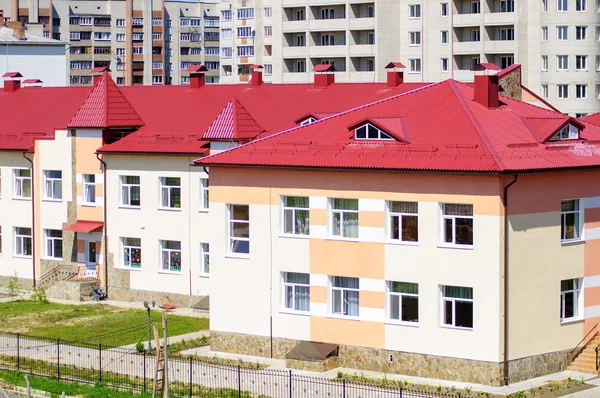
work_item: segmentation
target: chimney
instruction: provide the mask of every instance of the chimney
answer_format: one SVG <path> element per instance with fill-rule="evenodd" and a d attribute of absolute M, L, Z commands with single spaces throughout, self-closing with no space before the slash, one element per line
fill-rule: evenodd
<path fill-rule="evenodd" d="M 387 75 L 387 88 L 394 88 L 404 83 L 404 73 L 403 69 L 407 68 L 401 63 L 399 62 L 391 62 L 384 68 L 388 70 Z"/>
<path fill-rule="evenodd" d="M 262 74 L 263 67 L 262 65 L 254 64 L 249 67 L 251 74 L 251 80 L 250 82 L 251 86 L 257 87 L 263 84 L 263 72 Z"/>
<path fill-rule="evenodd" d="M 198 65 L 193 65 L 189 66 L 186 70 L 190 73 L 190 88 L 195 89 L 202 88 L 205 84 L 205 72 L 209 70 L 205 66 L 201 64 L 196 64 Z"/>
<path fill-rule="evenodd" d="M 499 80 L 497 74 L 490 75 L 487 71 L 498 71 L 501 69 L 494 64 L 488 63 L 481 63 L 474 67 L 473 69 L 476 73 L 474 77 L 474 100 L 486 107 L 491 108 L 497 108 L 499 105 L 499 86 L 498 82 Z M 476 74 L 478 72 L 482 72 L 482 74 Z"/>
<path fill-rule="evenodd" d="M 2 76 L 4 79 L 4 91 L 7 92 L 13 92 L 19 89 L 21 85 L 21 79 L 23 76 L 18 72 L 7 72 Z"/>
<path fill-rule="evenodd" d="M 22 87 L 42 87 L 43 80 L 37 79 L 33 78 L 35 79 L 25 79 L 22 83 Z"/>
<path fill-rule="evenodd" d="M 335 68 L 332 64 L 320 64 L 313 67 L 314 75 L 314 86 L 317 88 L 326 88 L 331 85 L 335 82 L 335 74 L 334 76 Z"/>
<path fill-rule="evenodd" d="M 97 84 L 100 80 L 104 73 L 108 73 L 112 71 L 107 67 L 96 67 L 91 70 L 91 74 L 93 75 L 93 86 L 96 86 Z"/>

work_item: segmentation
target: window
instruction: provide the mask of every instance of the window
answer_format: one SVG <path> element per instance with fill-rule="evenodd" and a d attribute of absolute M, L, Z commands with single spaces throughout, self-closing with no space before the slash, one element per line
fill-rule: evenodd
<path fill-rule="evenodd" d="M 318 119 L 311 117 L 309 117 L 300 122 L 300 125 L 303 126 L 313 123 Z"/>
<path fill-rule="evenodd" d="M 137 238 L 131 238 L 125 237 L 121 239 L 122 251 L 123 255 L 122 260 L 122 267 L 126 268 L 139 269 L 141 268 L 141 239 Z"/>
<path fill-rule="evenodd" d="M 442 204 L 442 221 L 443 225 L 442 230 L 443 238 L 443 242 L 447 244 L 468 246 L 473 245 L 473 205 L 465 204 Z"/>
<path fill-rule="evenodd" d="M 299 9 L 301 10 L 296 10 L 295 16 L 295 20 L 297 21 L 306 20 L 305 10 L 303 9 Z"/>
<path fill-rule="evenodd" d="M 140 196 L 140 176 L 120 176 L 121 188 L 121 206 L 139 207 L 141 205 Z"/>
<path fill-rule="evenodd" d="M 577 55 L 576 58 L 576 70 L 587 70 L 587 56 L 583 55 Z"/>
<path fill-rule="evenodd" d="M 557 26 L 557 40 L 560 41 L 564 41 L 568 40 L 568 26 Z"/>
<path fill-rule="evenodd" d="M 374 6 L 367 6 L 367 17 L 370 18 L 374 18 L 375 9 Z"/>
<path fill-rule="evenodd" d="M 232 56 L 232 48 L 230 47 L 223 47 L 222 50 L 222 58 L 231 58 Z"/>
<path fill-rule="evenodd" d="M 445 17 L 448 16 L 449 12 L 448 12 L 449 10 L 448 3 L 441 3 L 441 16 Z"/>
<path fill-rule="evenodd" d="M 479 65 L 481 61 L 480 62 L 480 57 L 472 57 L 471 60 L 471 69 L 474 69 L 475 67 L 475 66 Z"/>
<path fill-rule="evenodd" d="M 375 33 L 373 32 L 368 32 L 367 35 L 367 44 L 371 45 L 375 44 Z"/>
<path fill-rule="evenodd" d="M 546 26 L 542 27 L 542 39 L 543 41 L 547 41 L 548 39 L 548 28 L 549 27 Z"/>
<path fill-rule="evenodd" d="M 470 31 L 470 40 L 475 42 L 479 42 L 481 39 L 480 31 L 479 29 L 475 29 Z"/>
<path fill-rule="evenodd" d="M 204 210 L 208 210 L 209 208 L 209 182 L 208 178 L 200 178 L 200 208 Z"/>
<path fill-rule="evenodd" d="M 582 220 L 582 215 L 580 207 L 580 200 L 576 199 L 574 200 L 566 200 L 561 202 L 561 241 L 567 241 L 580 240 L 582 237 L 582 229 L 583 225 Z M 575 139 L 578 137 L 570 137 L 567 139 Z"/>
<path fill-rule="evenodd" d="M 152 18 L 152 26 L 162 26 L 162 18 Z"/>
<path fill-rule="evenodd" d="M 557 58 L 557 70 L 568 70 L 568 55 L 558 55 Z"/>
<path fill-rule="evenodd" d="M 295 72 L 306 72 L 306 62 L 303 60 L 297 60 L 295 64 L 296 68 Z"/>
<path fill-rule="evenodd" d="M 180 41 L 189 41 L 190 39 L 190 33 L 180 33 Z"/>
<path fill-rule="evenodd" d="M 230 21 L 232 18 L 232 11 L 230 10 L 223 10 L 221 11 L 222 15 L 222 20 L 225 21 Z"/>
<path fill-rule="evenodd" d="M 15 256 L 23 256 L 30 257 L 32 254 L 32 245 L 31 228 L 15 227 Z"/>
<path fill-rule="evenodd" d="M 95 174 L 83 174 L 82 179 L 83 177 L 83 183 L 84 203 L 91 204 L 96 203 L 95 180 Z"/>
<path fill-rule="evenodd" d="M 500 40 L 514 40 L 514 28 L 503 28 L 501 29 L 500 30 Z"/>
<path fill-rule="evenodd" d="M 205 51 L 206 55 L 219 55 L 220 51 L 219 47 L 205 47 Z M 190 54 L 200 54 L 200 48 L 191 48 L 190 50 Z M 197 52 L 192 50 L 198 50 Z"/>
<path fill-rule="evenodd" d="M 587 40 L 587 26 L 576 26 L 576 40 L 579 41 L 583 41 Z"/>
<path fill-rule="evenodd" d="M 141 46 L 133 46 L 132 49 L 132 53 L 135 54 L 139 54 L 137 55 L 143 54 L 143 47 Z"/>
<path fill-rule="evenodd" d="M 409 7 L 409 18 L 420 18 L 421 16 L 421 5 L 419 4 L 410 4 Z"/>
<path fill-rule="evenodd" d="M 45 230 L 45 258 L 52 259 L 62 259 L 63 255 L 62 242 L 62 230 Z"/>
<path fill-rule="evenodd" d="M 249 206 L 245 205 L 229 205 L 229 252 L 233 254 L 249 254 Z"/>
<path fill-rule="evenodd" d="M 409 73 L 421 73 L 421 59 L 409 59 Z"/>
<path fill-rule="evenodd" d="M 390 201 L 388 203 L 389 225 L 389 239 L 397 241 L 408 242 L 418 242 L 418 202 L 408 202 Z"/>
<path fill-rule="evenodd" d="M 500 3 L 500 12 L 514 12 L 514 0 L 501 0 Z"/>
<path fill-rule="evenodd" d="M 237 35 L 238 37 L 247 38 L 252 37 L 252 27 L 238 27 L 237 30 Z"/>
<path fill-rule="evenodd" d="M 557 10 L 560 11 L 568 11 L 568 0 L 557 0 Z"/>
<path fill-rule="evenodd" d="M 44 182 L 44 199 L 55 200 L 62 200 L 62 172 L 59 170 L 43 170 Z"/>
<path fill-rule="evenodd" d="M 284 310 L 303 311 L 310 311 L 310 274 L 287 272 L 282 272 L 283 284 L 283 297 L 282 302 Z"/>
<path fill-rule="evenodd" d="M 576 319 L 581 317 L 580 304 L 582 301 L 582 296 L 581 283 L 580 279 L 570 279 L 561 281 L 561 294 L 560 317 L 560 322 Z"/>
<path fill-rule="evenodd" d="M 163 69 L 163 62 L 161 61 L 153 61 L 152 64 L 152 69 L 155 70 Z M 154 77 L 156 77 L 155 75 Z M 161 75 L 160 77 L 162 77 Z"/>
<path fill-rule="evenodd" d="M 448 30 L 442 30 L 441 33 L 441 44 L 448 44 L 449 40 L 449 34 Z"/>
<path fill-rule="evenodd" d="M 587 0 L 576 0 L 576 11 L 587 11 Z"/>
<path fill-rule="evenodd" d="M 507 68 L 508 67 L 513 64 L 514 64 L 514 57 L 512 56 L 504 56 L 500 57 L 500 68 L 503 69 Z"/>
<path fill-rule="evenodd" d="M 191 18 L 189 21 L 190 26 L 195 27 L 200 27 L 201 25 L 201 19 L 199 18 Z"/>
<path fill-rule="evenodd" d="M 335 45 L 335 35 L 333 34 L 321 34 L 321 45 L 324 46 L 331 46 Z"/>
<path fill-rule="evenodd" d="M 109 32 L 94 32 L 94 40 L 107 41 L 109 41 L 111 38 L 111 33 Z"/>
<path fill-rule="evenodd" d="M 587 85 L 585 84 L 576 84 L 576 98 L 579 99 L 583 99 L 587 98 Z"/>
<path fill-rule="evenodd" d="M 476 14 L 482 13 L 481 12 L 481 4 L 479 0 L 475 1 L 472 1 L 471 4 L 471 13 Z"/>
<path fill-rule="evenodd" d="M 358 219 L 359 215 L 358 208 L 358 199 L 330 199 L 330 211 L 331 219 L 330 234 L 335 237 L 358 238 Z"/>
<path fill-rule="evenodd" d="M 309 197 L 298 197 L 286 196 L 282 197 L 283 211 L 283 233 L 291 235 L 309 235 Z"/>
<path fill-rule="evenodd" d="M 547 71 L 548 69 L 548 56 L 546 55 L 542 55 L 541 58 L 541 70 L 543 71 Z"/>
<path fill-rule="evenodd" d="M 237 54 L 239 57 L 254 56 L 254 46 L 237 46 Z"/>
<path fill-rule="evenodd" d="M 600 99 L 600 84 L 596 84 L 596 98 L 599 99 Z"/>
<path fill-rule="evenodd" d="M 92 18 L 90 17 L 81 17 L 80 20 L 80 25 L 83 26 L 90 26 L 92 23 Z"/>
<path fill-rule="evenodd" d="M 152 40 L 162 40 L 162 33 L 160 32 L 153 32 L 152 35 Z"/>
<path fill-rule="evenodd" d="M 181 241 L 176 241 L 160 240 L 161 262 L 161 268 L 163 271 L 176 272 L 181 272 Z"/>
<path fill-rule="evenodd" d="M 541 85 L 542 89 L 542 97 L 544 98 L 548 98 L 548 84 L 543 84 Z"/>
<path fill-rule="evenodd" d="M 272 64 L 264 64 L 264 69 L 265 67 L 264 74 L 266 76 L 271 76 L 273 68 L 272 69 Z"/>
<path fill-rule="evenodd" d="M 0 225 L 0 255 L 2 252 L 2 228 Z"/>
<path fill-rule="evenodd" d="M 14 169 L 14 191 L 13 196 L 16 198 L 31 198 L 31 169 Z"/>
<path fill-rule="evenodd" d="M 442 298 L 442 321 L 443 325 L 460 328 L 473 328 L 473 289 L 468 287 L 446 286 L 441 286 Z"/>
<path fill-rule="evenodd" d="M 125 27 L 126 25 L 125 19 L 116 19 L 116 27 Z"/>
<path fill-rule="evenodd" d="M 596 58 L 596 71 L 600 71 L 600 55 L 597 55 Z"/>
<path fill-rule="evenodd" d="M 264 17 L 267 18 L 271 18 L 272 16 L 272 8 L 270 7 L 265 7 L 264 10 Z"/>
<path fill-rule="evenodd" d="M 181 193 L 180 178 L 176 177 L 160 177 L 160 195 L 161 193 L 160 207 L 165 208 L 174 208 L 181 209 Z"/>
<path fill-rule="evenodd" d="M 569 95 L 568 90 L 568 84 L 557 84 L 557 98 L 562 99 L 568 99 Z"/>
<path fill-rule="evenodd" d="M 413 32 L 409 32 L 409 41 L 410 45 L 416 46 L 421 45 L 421 33 L 420 31 L 417 31 Z"/>
<path fill-rule="evenodd" d="M 254 17 L 254 8 L 239 8 L 237 11 L 237 19 L 253 19 Z"/>
<path fill-rule="evenodd" d="M 339 277 L 335 276 L 331 278 L 331 313 L 335 315 L 359 317 L 359 279 L 355 278 Z"/>
<path fill-rule="evenodd" d="M 387 283 L 389 300 L 388 303 L 388 319 L 394 321 L 417 323 L 419 319 L 418 302 L 418 283 L 399 282 L 389 281 Z"/>
<path fill-rule="evenodd" d="M 542 0 L 542 10 L 543 12 L 547 12 L 548 10 L 548 0 Z"/>
<path fill-rule="evenodd" d="M 264 35 L 267 37 L 271 37 L 272 35 L 272 26 L 264 26 Z"/>
<path fill-rule="evenodd" d="M 449 59 L 447 58 L 441 58 L 441 71 L 444 72 L 448 72 L 449 70 Z"/>
<path fill-rule="evenodd" d="M 355 139 L 375 139 L 388 140 L 392 140 L 392 137 L 391 137 L 381 130 L 369 123 L 368 123 L 360 127 L 355 130 Z"/>
<path fill-rule="evenodd" d="M 333 8 L 324 8 L 320 10 L 321 12 L 321 18 L 319 19 L 334 19 L 335 17 L 335 12 Z"/>

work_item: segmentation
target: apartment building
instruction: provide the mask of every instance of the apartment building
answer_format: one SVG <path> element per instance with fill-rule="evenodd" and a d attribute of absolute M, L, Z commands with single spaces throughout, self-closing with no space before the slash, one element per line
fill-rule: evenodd
<path fill-rule="evenodd" d="M 600 126 L 498 95 L 498 76 L 476 76 L 474 85 L 446 80 L 318 120 L 196 161 L 210 170 L 211 267 L 211 349 L 287 360 L 286 365 L 312 369 L 343 367 L 495 385 L 502 385 L 565 369 L 570 353 L 599 321 L 598 283 L 600 270 L 597 260 L 600 190 L 594 182 L 599 178 L 600 158 L 597 149 Z"/>
<path fill-rule="evenodd" d="M 92 85 L 92 68 L 107 67 L 114 71 L 113 76 L 118 85 L 151 84 L 189 84 L 189 74 L 186 70 L 190 65 L 203 63 L 209 70 L 206 77 L 208 83 L 219 83 L 219 21 L 217 1 L 140 1 L 136 0 L 118 1 L 101 0 L 72 2 L 65 0 L 44 0 L 32 3 L 24 0 L 1 0 L 0 5 L 0 15 L 7 21 L 20 21 L 29 26 L 42 26 L 44 36 L 68 42 L 67 63 L 69 70 L 69 81 L 71 85 Z"/>
<path fill-rule="evenodd" d="M 324 2 L 316 0 L 257 0 L 229 1 L 221 2 L 221 45 L 222 81 L 229 83 L 249 80 L 249 65 L 262 64 L 265 70 L 265 80 L 276 82 L 309 82 L 312 68 L 318 64 L 333 64 L 339 81 L 383 81 L 385 76 L 382 66 L 399 59 L 406 60 L 408 81 L 419 82 L 452 79 L 472 82 L 472 67 L 480 63 L 494 63 L 503 69 L 517 62 L 523 66 L 523 83 L 563 112 L 576 116 L 600 111 L 600 80 L 597 72 L 600 65 L 600 2 L 584 0 L 546 0 L 537 2 L 512 0 L 445 0 L 439 1 L 397 0 L 337 0 Z"/>

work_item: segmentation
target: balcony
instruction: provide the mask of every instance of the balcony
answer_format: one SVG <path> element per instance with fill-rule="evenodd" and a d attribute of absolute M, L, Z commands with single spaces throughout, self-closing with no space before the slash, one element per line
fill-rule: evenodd
<path fill-rule="evenodd" d="M 488 13 L 484 14 L 484 25 L 489 26 L 510 25 L 514 25 L 516 22 L 516 14 L 513 12 L 499 12 L 495 13 Z"/>
<path fill-rule="evenodd" d="M 349 29 L 354 30 L 361 30 L 374 29 L 375 24 L 374 22 L 374 18 L 351 18 L 349 21 Z"/>
<path fill-rule="evenodd" d="M 282 27 L 282 29 L 284 33 L 296 32 L 304 32 L 308 30 L 308 21 L 304 20 L 300 20 L 302 21 L 291 21 L 283 22 Z"/>
<path fill-rule="evenodd" d="M 453 78 L 456 80 L 461 81 L 472 82 L 474 79 L 474 72 L 470 70 L 454 70 L 453 74 Z"/>
<path fill-rule="evenodd" d="M 344 18 L 337 18 L 333 19 L 325 19 L 309 20 L 309 31 L 335 31 L 346 30 L 346 24 L 347 20 Z"/>
<path fill-rule="evenodd" d="M 480 26 L 482 21 L 482 14 L 475 13 L 471 14 L 467 13 L 468 14 L 454 14 L 454 27 L 463 27 L 476 26 Z"/>
<path fill-rule="evenodd" d="M 461 55 L 480 54 L 483 46 L 481 41 L 466 41 L 462 42 L 453 42 L 453 55 Z"/>
<path fill-rule="evenodd" d="M 288 47 L 283 47 L 283 58 L 306 58 L 308 53 L 308 48 L 305 46 L 290 46 Z"/>
<path fill-rule="evenodd" d="M 306 5 L 306 1 L 304 0 L 282 0 L 282 6 L 285 7 L 305 7 Z"/>
<path fill-rule="evenodd" d="M 487 54 L 498 54 L 515 53 L 517 48 L 516 41 L 512 40 L 492 40 L 484 42 L 484 52 Z"/>
<path fill-rule="evenodd" d="M 363 44 L 357 44 L 355 45 L 350 45 L 349 48 L 350 52 L 350 56 L 374 56 L 375 54 L 375 45 Z"/>
<path fill-rule="evenodd" d="M 311 46 L 309 52 L 310 58 L 341 58 L 339 57 L 345 58 L 347 53 L 347 47 L 344 43 L 344 45 L 319 46 Z"/>

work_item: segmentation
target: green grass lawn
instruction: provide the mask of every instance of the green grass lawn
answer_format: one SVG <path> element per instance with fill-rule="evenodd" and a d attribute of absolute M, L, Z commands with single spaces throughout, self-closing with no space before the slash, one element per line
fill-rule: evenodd
<path fill-rule="evenodd" d="M 147 314 L 146 310 L 126 309 L 105 305 L 68 305 L 52 303 L 46 304 L 22 300 L 5 303 L 0 303 L 0 332 L 9 332 L 95 344 L 102 344 L 108 346 L 121 346 L 147 340 Z M 169 335 L 173 336 L 208 329 L 209 323 L 207 318 L 203 318 L 169 315 L 168 320 Z M 152 310 L 151 315 L 152 324 L 157 325 L 162 336 L 161 312 Z"/>

